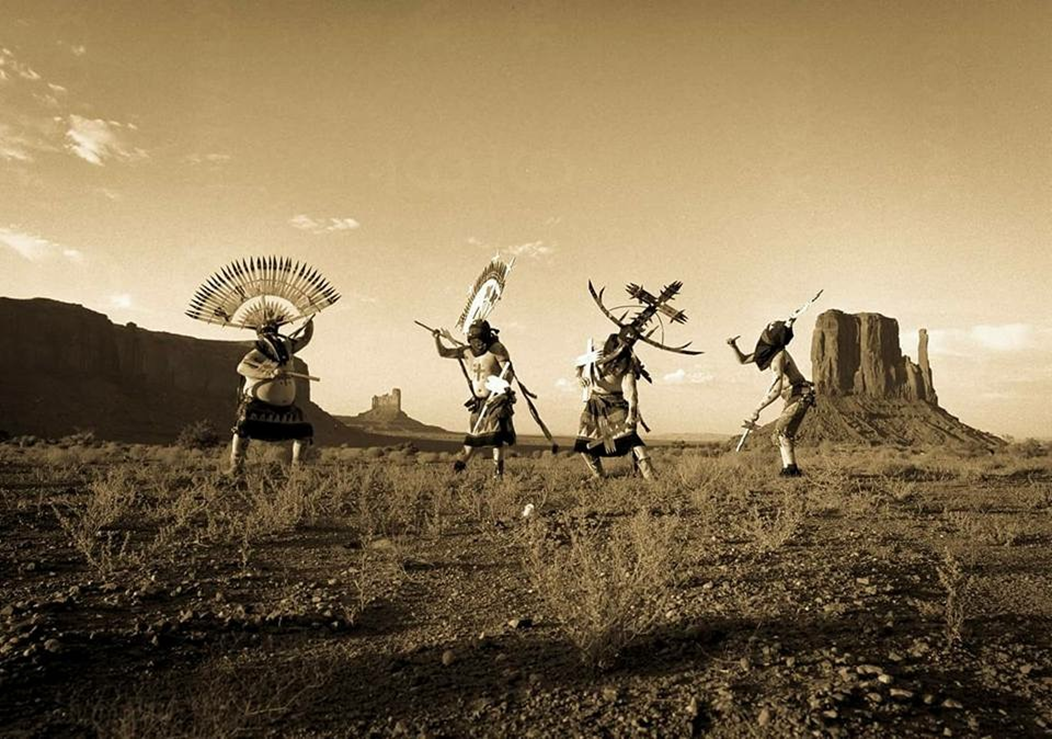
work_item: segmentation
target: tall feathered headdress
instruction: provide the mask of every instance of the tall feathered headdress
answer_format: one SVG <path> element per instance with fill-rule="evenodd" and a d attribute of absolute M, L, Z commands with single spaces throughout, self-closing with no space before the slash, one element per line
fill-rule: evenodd
<path fill-rule="evenodd" d="M 315 314 L 339 300 L 340 295 L 318 272 L 307 265 L 283 257 L 253 257 L 235 261 L 218 271 L 199 287 L 192 299 L 186 315 L 204 322 L 257 330 L 266 325 L 283 325 Z"/>
<path fill-rule="evenodd" d="M 509 262 L 504 262 L 498 254 L 488 263 L 469 290 L 467 302 L 457 323 L 457 327 L 463 334 L 467 335 L 469 327 L 474 321 L 486 319 L 491 313 L 504 291 L 508 274 L 514 264 L 514 258 Z"/>

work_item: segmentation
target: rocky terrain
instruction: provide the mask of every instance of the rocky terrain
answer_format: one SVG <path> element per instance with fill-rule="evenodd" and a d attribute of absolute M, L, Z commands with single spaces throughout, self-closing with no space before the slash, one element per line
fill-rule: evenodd
<path fill-rule="evenodd" d="M 1038 737 L 1052 734 L 1052 465 L 1048 448 L 1030 443 L 975 457 L 945 449 L 802 449 L 803 480 L 779 479 L 773 450 L 726 454 L 713 447 L 654 450 L 660 480 L 648 485 L 632 476 L 627 462 L 611 465 L 612 479 L 589 483 L 577 459 L 540 454 L 510 459 L 505 482 L 490 481 L 484 463 L 452 478 L 446 454 L 323 449 L 309 467 L 290 474 L 258 447 L 242 479 L 218 475 L 219 453 L 105 444 L 0 449 L 0 725 L 12 736 L 672 736 L 913 736 Z"/>

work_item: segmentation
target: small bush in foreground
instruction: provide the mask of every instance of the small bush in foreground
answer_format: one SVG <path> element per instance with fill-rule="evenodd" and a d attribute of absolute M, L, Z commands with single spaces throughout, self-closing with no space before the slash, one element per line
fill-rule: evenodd
<path fill-rule="evenodd" d="M 572 531 L 568 545 L 554 545 L 545 540 L 540 525 L 532 531 L 533 538 L 524 565 L 534 587 L 545 601 L 565 634 L 580 652 L 583 661 L 593 668 L 607 669 L 624 648 L 651 629 L 669 608 L 673 590 L 672 573 L 676 572 L 676 522 L 640 513 L 625 523 L 616 524 L 608 531 Z"/>
<path fill-rule="evenodd" d="M 184 427 L 180 432 L 175 443 L 180 447 L 188 449 L 207 449 L 217 447 L 223 442 L 214 424 L 209 420 L 199 420 Z"/>

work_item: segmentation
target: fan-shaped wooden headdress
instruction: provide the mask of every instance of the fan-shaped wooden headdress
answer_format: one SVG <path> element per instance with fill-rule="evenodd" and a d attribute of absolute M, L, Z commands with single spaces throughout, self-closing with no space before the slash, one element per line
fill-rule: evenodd
<path fill-rule="evenodd" d="M 280 326 L 315 314 L 339 300 L 340 295 L 317 271 L 305 264 L 285 258 L 271 256 L 251 258 L 235 261 L 215 273 L 198 288 L 185 315 L 204 322 L 258 330 L 264 326 Z"/>

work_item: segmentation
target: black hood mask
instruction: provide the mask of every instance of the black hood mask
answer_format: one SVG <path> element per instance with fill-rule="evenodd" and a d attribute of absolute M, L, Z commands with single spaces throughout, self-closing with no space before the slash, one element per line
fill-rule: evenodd
<path fill-rule="evenodd" d="M 468 336 L 469 346 L 473 339 L 478 339 L 482 341 L 484 345 L 482 351 L 476 351 L 473 347 L 471 350 L 474 356 L 480 356 L 486 352 L 498 339 L 499 330 L 491 327 L 486 320 L 472 322 L 468 331 Z"/>
<path fill-rule="evenodd" d="M 756 345 L 754 352 L 754 361 L 760 370 L 766 370 L 770 365 L 774 357 L 790 343 L 793 337 L 793 327 L 782 321 L 776 321 L 764 330 Z"/>
<path fill-rule="evenodd" d="M 282 364 L 286 363 L 290 357 L 286 339 L 278 332 L 276 327 L 267 326 L 261 329 L 257 335 L 256 348 L 270 360 Z"/>

